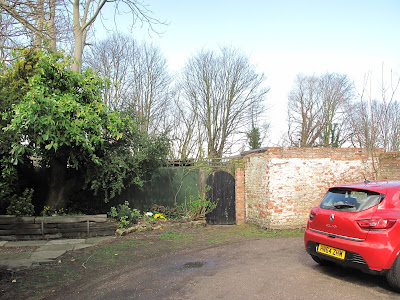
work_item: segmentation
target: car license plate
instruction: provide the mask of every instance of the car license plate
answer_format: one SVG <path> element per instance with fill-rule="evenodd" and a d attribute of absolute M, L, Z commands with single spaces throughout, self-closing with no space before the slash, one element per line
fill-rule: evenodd
<path fill-rule="evenodd" d="M 343 259 L 345 258 L 345 255 L 346 251 L 321 244 L 319 244 L 317 252 L 322 253 L 336 258 Z"/>

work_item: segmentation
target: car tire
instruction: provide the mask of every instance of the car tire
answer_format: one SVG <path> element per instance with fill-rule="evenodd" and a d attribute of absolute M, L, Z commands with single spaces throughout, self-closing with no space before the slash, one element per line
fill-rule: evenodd
<path fill-rule="evenodd" d="M 334 263 L 330 261 L 319 257 L 314 255 L 311 255 L 312 259 L 320 265 L 323 266 L 328 266 L 333 264 Z"/>
<path fill-rule="evenodd" d="M 400 290 L 400 256 L 398 256 L 394 262 L 391 268 L 387 274 L 386 277 L 389 284 L 393 289 L 399 292 Z"/>

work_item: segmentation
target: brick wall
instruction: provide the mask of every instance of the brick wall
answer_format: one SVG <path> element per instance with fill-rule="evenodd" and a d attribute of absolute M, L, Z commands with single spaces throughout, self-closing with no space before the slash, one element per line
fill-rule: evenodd
<path fill-rule="evenodd" d="M 235 206 L 236 212 L 236 225 L 240 225 L 245 223 L 246 214 L 245 216 L 245 201 L 244 180 L 244 169 L 242 168 L 236 168 L 235 171 L 235 200 L 236 208 Z"/>
<path fill-rule="evenodd" d="M 244 157 L 244 180 L 245 214 L 246 222 L 254 223 L 266 228 L 279 229 L 305 227 L 310 209 L 320 202 L 328 187 L 340 183 L 359 181 L 366 179 L 375 179 L 371 161 L 366 153 L 360 149 L 352 148 L 268 148 L 265 152 L 249 154 Z"/>
<path fill-rule="evenodd" d="M 400 152 L 388 152 L 381 154 L 379 158 L 379 179 L 400 179 Z"/>

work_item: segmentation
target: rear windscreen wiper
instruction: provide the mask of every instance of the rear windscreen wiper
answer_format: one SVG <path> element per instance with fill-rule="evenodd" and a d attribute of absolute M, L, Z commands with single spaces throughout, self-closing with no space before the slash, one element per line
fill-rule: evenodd
<path fill-rule="evenodd" d="M 338 203 L 333 206 L 337 209 L 349 208 L 353 208 L 356 206 L 354 205 L 342 203 Z"/>

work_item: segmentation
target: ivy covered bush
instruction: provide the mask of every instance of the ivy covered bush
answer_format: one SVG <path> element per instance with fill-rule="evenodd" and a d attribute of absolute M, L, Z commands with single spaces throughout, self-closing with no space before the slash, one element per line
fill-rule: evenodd
<path fill-rule="evenodd" d="M 90 191 L 94 201 L 106 202 L 131 185 L 142 186 L 154 171 L 164 163 L 169 150 L 169 140 L 163 135 L 149 135 L 141 130 L 133 115 L 122 111 L 110 109 L 106 104 L 103 98 L 108 81 L 91 69 L 84 69 L 79 73 L 71 70 L 72 59 L 62 53 L 26 49 L 19 53 L 12 65 L 5 67 L 0 65 L 0 107 L 1 121 L 0 140 L 1 167 L 0 188 L 0 208 L 8 206 L 10 199 L 19 199 L 26 187 L 18 187 L 19 182 L 24 182 L 26 173 L 17 171 L 32 166 L 31 157 L 39 158 L 40 167 L 46 170 L 47 194 L 43 195 L 44 205 L 56 209 L 67 208 L 74 195 L 82 195 L 81 191 Z"/>

